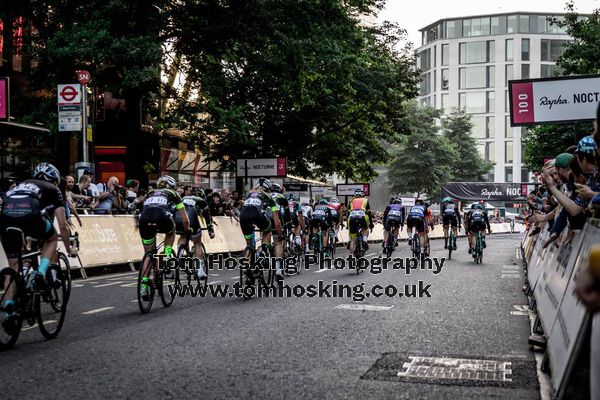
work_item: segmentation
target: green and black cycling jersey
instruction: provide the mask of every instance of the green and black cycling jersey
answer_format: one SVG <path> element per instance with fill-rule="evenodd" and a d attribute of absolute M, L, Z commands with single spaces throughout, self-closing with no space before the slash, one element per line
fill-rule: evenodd
<path fill-rule="evenodd" d="M 262 212 L 267 212 L 269 215 L 273 212 L 278 211 L 278 207 L 275 201 L 268 193 L 260 191 L 251 191 L 248 195 L 244 203 L 243 208 L 251 207 L 256 208 Z"/>
<path fill-rule="evenodd" d="M 283 194 L 277 193 L 272 193 L 272 196 L 276 204 L 282 221 L 281 221 L 283 225 L 291 224 L 292 221 L 289 208 L 289 203 Z"/>
<path fill-rule="evenodd" d="M 198 196 L 190 195 L 182 197 L 182 202 L 186 208 L 190 207 L 196 210 L 197 215 L 201 215 L 204 219 L 207 227 L 210 232 L 213 228 L 213 223 L 211 215 L 210 216 L 209 206 L 206 200 Z"/>
<path fill-rule="evenodd" d="M 149 208 L 159 208 L 165 211 L 169 211 L 172 209 L 178 210 L 184 207 L 181 197 L 174 191 L 169 189 L 156 189 L 149 192 L 148 197 L 144 202 L 143 207 L 143 211 Z"/>

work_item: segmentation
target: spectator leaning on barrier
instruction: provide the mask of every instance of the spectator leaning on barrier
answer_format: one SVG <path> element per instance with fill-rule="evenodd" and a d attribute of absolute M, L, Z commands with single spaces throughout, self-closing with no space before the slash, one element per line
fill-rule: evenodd
<path fill-rule="evenodd" d="M 106 185 L 106 191 L 100 193 L 99 198 L 99 202 L 94 211 L 95 214 L 110 214 L 113 208 L 122 209 L 122 193 L 120 193 L 120 189 L 119 182 L 118 178 L 114 177 L 110 177 Z"/>
<path fill-rule="evenodd" d="M 231 215 L 231 210 L 229 206 L 223 200 L 218 192 L 213 192 L 210 198 L 209 205 L 210 212 L 211 216 L 222 216 Z"/>
<path fill-rule="evenodd" d="M 79 208 L 86 207 L 90 206 L 94 200 L 90 194 L 90 190 L 89 188 L 91 184 L 91 179 L 89 175 L 84 174 L 80 177 L 78 185 L 73 187 L 73 192 L 72 190 L 71 196 L 74 201 Z"/>

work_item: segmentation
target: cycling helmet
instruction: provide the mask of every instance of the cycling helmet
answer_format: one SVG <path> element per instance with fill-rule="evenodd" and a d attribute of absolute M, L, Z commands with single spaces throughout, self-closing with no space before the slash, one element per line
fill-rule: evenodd
<path fill-rule="evenodd" d="M 578 153 L 591 154 L 593 155 L 595 153 L 597 146 L 593 136 L 587 136 L 583 138 L 578 142 L 578 143 L 576 151 Z"/>
<path fill-rule="evenodd" d="M 255 186 L 255 188 L 261 188 L 265 190 L 266 191 L 271 191 L 273 187 L 273 184 L 268 179 L 264 178 L 259 178 Z"/>
<path fill-rule="evenodd" d="M 298 202 L 298 198 L 297 196 L 293 194 L 289 194 L 288 196 L 288 200 L 291 200 L 295 202 Z"/>
<path fill-rule="evenodd" d="M 170 190 L 175 190 L 177 185 L 176 181 L 173 177 L 166 175 L 158 179 L 157 183 L 157 187 L 162 189 L 163 188 L 172 189 Z"/>
<path fill-rule="evenodd" d="M 339 203 L 339 199 L 337 197 L 333 197 L 330 201 L 332 203 Z"/>
<path fill-rule="evenodd" d="M 356 189 L 354 195 L 356 197 L 364 197 L 365 195 L 364 191 L 361 189 Z"/>
<path fill-rule="evenodd" d="M 49 163 L 44 162 L 37 165 L 33 172 L 33 178 L 42 180 L 50 182 L 56 185 L 60 182 L 60 174 L 57 168 L 53 165 Z"/>
<path fill-rule="evenodd" d="M 444 203 L 449 203 L 453 202 L 453 199 L 450 197 L 446 197 L 441 201 Z"/>
<path fill-rule="evenodd" d="M 276 183 L 273 183 L 272 186 L 272 192 L 277 193 L 283 193 L 283 189 L 282 186 Z"/>
<path fill-rule="evenodd" d="M 485 209 L 484 205 L 480 203 L 475 203 L 477 204 L 473 204 L 472 207 L 474 209 L 478 209 L 483 210 Z"/>
<path fill-rule="evenodd" d="M 318 204 L 325 205 L 327 205 L 329 203 L 326 198 L 322 198 L 320 199 Z"/>
<path fill-rule="evenodd" d="M 392 197 L 392 202 L 390 203 L 394 204 L 397 204 L 401 205 L 402 203 L 402 199 L 399 197 L 394 197 L 393 199 Z"/>
<path fill-rule="evenodd" d="M 203 189 L 199 187 L 195 187 L 192 189 L 192 193 L 193 195 L 201 198 L 204 199 L 206 198 L 206 196 Z"/>
<path fill-rule="evenodd" d="M 424 201 L 420 199 L 416 199 L 415 201 L 415 205 L 416 204 L 424 205 L 425 203 Z"/>
<path fill-rule="evenodd" d="M 308 207 L 310 205 L 307 201 L 303 201 L 301 205 L 304 207 Z"/>

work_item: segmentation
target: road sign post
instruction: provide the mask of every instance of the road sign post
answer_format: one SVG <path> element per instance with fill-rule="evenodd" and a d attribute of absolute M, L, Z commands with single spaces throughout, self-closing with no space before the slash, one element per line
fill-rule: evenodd
<path fill-rule="evenodd" d="M 83 162 L 87 163 L 89 160 L 88 137 L 87 132 L 87 84 L 91 80 L 91 75 L 88 71 L 80 70 L 81 71 L 76 71 L 78 80 L 82 87 L 82 110 L 83 114 L 82 119 L 82 144 Z"/>

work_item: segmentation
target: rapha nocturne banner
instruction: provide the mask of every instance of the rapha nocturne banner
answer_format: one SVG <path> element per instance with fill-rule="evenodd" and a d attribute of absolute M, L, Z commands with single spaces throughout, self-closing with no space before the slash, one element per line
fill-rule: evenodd
<path fill-rule="evenodd" d="M 527 196 L 528 188 L 528 184 L 512 183 L 497 183 L 475 182 L 454 182 L 442 184 L 442 197 L 451 197 L 458 200 L 469 201 L 485 200 L 486 201 L 506 201 L 521 200 Z"/>

